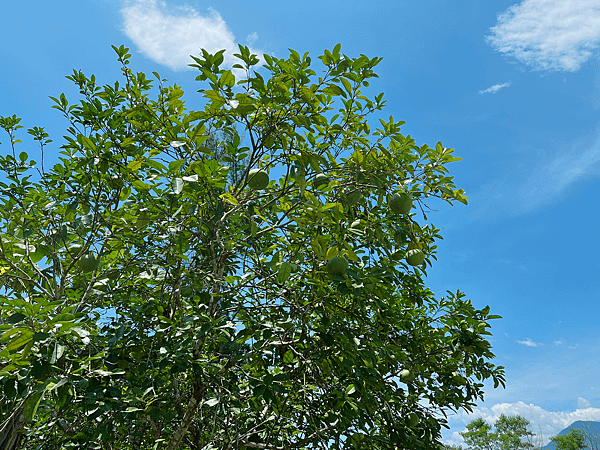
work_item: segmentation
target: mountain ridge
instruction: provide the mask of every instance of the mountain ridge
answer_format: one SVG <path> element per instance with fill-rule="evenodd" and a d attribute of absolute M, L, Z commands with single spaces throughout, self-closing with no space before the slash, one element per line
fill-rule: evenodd
<path fill-rule="evenodd" d="M 571 429 L 580 429 L 587 434 L 591 435 L 592 443 L 592 447 L 587 447 L 593 450 L 600 450 L 600 421 L 586 421 L 578 420 L 556 434 L 559 435 L 567 435 Z M 546 446 L 542 447 L 543 450 L 555 450 L 555 446 L 554 442 L 550 441 Z"/>

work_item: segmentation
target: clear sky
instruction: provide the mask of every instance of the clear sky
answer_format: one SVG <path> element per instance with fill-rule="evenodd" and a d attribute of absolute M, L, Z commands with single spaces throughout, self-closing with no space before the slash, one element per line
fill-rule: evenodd
<path fill-rule="evenodd" d="M 504 316 L 492 324 L 495 363 L 507 367 L 507 389 L 490 387 L 474 415 L 460 414 L 450 418 L 451 429 L 443 434 L 447 443 L 460 443 L 459 430 L 479 415 L 492 422 L 501 414 L 522 414 L 546 440 L 575 420 L 600 420 L 600 331 L 598 307 L 600 282 L 598 206 L 600 176 L 600 0 L 506 0 L 332 1 L 280 1 L 122 0 L 0 1 L 0 115 L 19 115 L 25 127 L 44 126 L 55 142 L 55 154 L 67 125 L 48 97 L 64 93 L 74 102 L 78 96 L 73 84 L 64 78 L 75 69 L 95 75 L 100 84 L 113 83 L 121 74 L 111 44 L 130 46 L 134 71 L 155 72 L 186 89 L 189 107 L 200 101 L 189 54 L 198 54 L 201 46 L 213 52 L 225 47 L 231 55 L 239 42 L 258 52 L 285 58 L 288 47 L 317 56 L 339 42 L 345 55 L 383 56 L 371 94 L 385 92 L 388 104 L 384 114 L 407 122 L 402 132 L 432 146 L 439 140 L 464 160 L 451 166 L 458 187 L 466 190 L 471 203 L 450 208 L 434 201 L 430 206 L 438 210 L 429 217 L 446 238 L 439 245 L 438 262 L 429 272 L 428 285 L 440 296 L 447 290 L 462 289 L 478 308 L 490 304 L 493 313 Z M 34 156 L 35 147 L 23 132 L 23 138 Z"/>

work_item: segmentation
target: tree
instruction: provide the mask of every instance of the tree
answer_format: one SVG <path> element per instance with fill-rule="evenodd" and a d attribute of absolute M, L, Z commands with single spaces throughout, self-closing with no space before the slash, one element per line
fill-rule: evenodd
<path fill-rule="evenodd" d="M 582 430 L 585 434 L 586 438 L 586 443 L 590 450 L 600 450 L 600 438 L 597 430 L 591 425 L 589 421 L 582 421 Z"/>
<path fill-rule="evenodd" d="M 578 450 L 588 448 L 586 441 L 586 434 L 583 430 L 577 429 L 570 429 L 568 434 L 564 435 L 560 435 L 554 436 L 550 438 L 555 445 L 555 450 Z"/>
<path fill-rule="evenodd" d="M 530 423 L 526 419 L 519 415 L 513 416 L 507 416 L 502 414 L 495 423 L 493 427 L 481 418 L 476 419 L 467 425 L 467 431 L 461 433 L 469 448 L 475 450 L 510 450 L 531 449 L 535 446 L 529 441 L 533 433 L 529 428 Z M 494 427 L 496 431 L 492 431 Z"/>
<path fill-rule="evenodd" d="M 380 58 L 342 56 L 339 45 L 320 56 L 324 72 L 316 74 L 310 56 L 291 51 L 287 60 L 266 56 L 264 68 L 256 69 L 258 58 L 241 46 L 236 67 L 247 74 L 241 80 L 222 66 L 224 52 L 193 57 L 205 104 L 201 111 L 187 110 L 181 86 L 169 86 L 155 73 L 157 88 L 145 75 L 130 70 L 128 48 L 116 48 L 125 82 L 101 86 L 78 70 L 68 77 L 80 88 L 81 101 L 71 105 L 63 93 L 53 100 L 69 122 L 59 161 L 49 169 L 42 158 L 51 139 L 41 126 L 28 130 L 43 152 L 40 164 L 18 148 L 19 117 L 0 117 L 0 124 L 10 137 L 10 149 L 0 160 L 4 176 L 0 198 L 0 279 L 4 288 L 0 300 L 0 412 L 5 419 L 25 396 L 26 448 L 195 449 L 438 448 L 447 411 L 470 410 L 483 395 L 483 380 L 504 385 L 504 368 L 492 364 L 489 326 L 490 308 L 476 309 L 461 291 L 437 299 L 424 284 L 424 276 L 434 257 L 439 230 L 427 221 L 428 201 L 467 202 L 463 191 L 456 188 L 446 166 L 459 158 L 441 144 L 420 146 L 399 132 L 402 123 L 391 118 L 372 130 L 368 119 L 384 108 L 383 93 L 371 99 L 363 93 Z M 393 213 L 387 203 L 395 192 L 409 192 L 414 205 L 409 214 Z M 248 181 L 255 168 L 268 174 L 268 185 Z M 415 267 L 404 260 L 408 252 L 425 254 L 425 261 Z M 337 256 L 344 259 L 343 269 L 328 270 L 327 262 Z M 241 177 L 230 177 L 236 162 L 244 161 Z"/>

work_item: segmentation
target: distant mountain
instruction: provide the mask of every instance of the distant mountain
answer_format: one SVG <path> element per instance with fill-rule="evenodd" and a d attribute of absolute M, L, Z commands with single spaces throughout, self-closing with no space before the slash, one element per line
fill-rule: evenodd
<path fill-rule="evenodd" d="M 576 421 L 568 427 L 559 432 L 558 435 L 567 435 L 571 429 L 580 429 L 587 434 L 591 433 L 593 437 L 594 446 L 591 448 L 594 450 L 600 450 L 600 422 L 594 421 Z M 555 450 L 555 445 L 552 441 L 543 448 L 545 450 Z"/>

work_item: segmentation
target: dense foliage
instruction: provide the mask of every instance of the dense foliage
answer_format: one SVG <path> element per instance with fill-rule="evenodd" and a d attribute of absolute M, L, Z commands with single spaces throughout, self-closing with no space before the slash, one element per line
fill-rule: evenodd
<path fill-rule="evenodd" d="M 367 120 L 384 108 L 383 94 L 370 98 L 363 93 L 380 59 L 344 57 L 338 47 L 321 55 L 322 72 L 316 73 L 309 56 L 292 51 L 286 60 L 265 56 L 264 66 L 242 46 L 233 72 L 222 67 L 223 52 L 193 58 L 205 103 L 200 111 L 187 110 L 180 86 L 169 86 L 155 73 L 156 82 L 130 69 L 128 48 L 115 48 L 122 66 L 123 82 L 101 86 L 78 70 L 68 77 L 80 88 L 81 100 L 71 105 L 63 94 L 53 100 L 70 124 L 56 164 L 48 168 L 49 135 L 39 126 L 28 130 L 43 152 L 40 164 L 19 147 L 19 117 L 0 117 L 10 140 L 0 161 L 4 175 L 0 184 L 0 419 L 5 420 L 23 403 L 25 448 L 198 449 L 438 448 L 445 411 L 471 408 L 483 395 L 483 380 L 504 384 L 504 369 L 491 363 L 489 307 L 479 310 L 459 291 L 438 299 L 424 284 L 424 276 L 434 257 L 439 230 L 427 221 L 428 201 L 467 202 L 463 191 L 455 187 L 446 165 L 459 159 L 441 144 L 417 146 L 392 117 L 375 126 Z M 255 168 L 268 174 L 268 185 L 252 180 Z M 392 210 L 387 203 L 396 193 L 401 197 Z"/>

